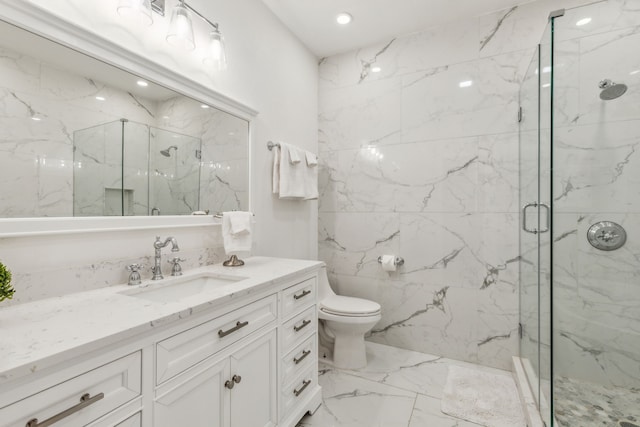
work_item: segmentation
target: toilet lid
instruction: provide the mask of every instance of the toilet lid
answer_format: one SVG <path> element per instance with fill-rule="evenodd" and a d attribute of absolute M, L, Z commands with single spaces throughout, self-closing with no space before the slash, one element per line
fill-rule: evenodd
<path fill-rule="evenodd" d="M 335 295 L 331 295 L 320 302 L 320 309 L 324 312 L 331 314 L 342 315 L 348 315 L 357 316 L 378 314 L 382 307 L 377 303 L 369 300 L 358 298 Z"/>

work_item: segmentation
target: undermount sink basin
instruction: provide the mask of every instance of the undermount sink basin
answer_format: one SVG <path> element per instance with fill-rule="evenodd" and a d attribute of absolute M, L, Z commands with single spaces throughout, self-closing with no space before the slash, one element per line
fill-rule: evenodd
<path fill-rule="evenodd" d="M 155 282 L 150 283 L 146 286 L 124 291 L 119 293 L 129 296 L 156 302 L 171 302 L 187 298 L 213 288 L 225 286 L 248 278 L 247 277 L 229 276 L 207 273 L 202 273 L 194 276 L 179 278 L 168 278 Z"/>

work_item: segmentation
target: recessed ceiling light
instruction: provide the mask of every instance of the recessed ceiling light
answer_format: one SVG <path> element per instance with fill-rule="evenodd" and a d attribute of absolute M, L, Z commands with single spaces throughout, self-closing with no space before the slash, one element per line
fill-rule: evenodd
<path fill-rule="evenodd" d="M 464 88 L 472 86 L 473 82 L 474 81 L 468 80 L 467 81 L 463 81 L 459 83 L 459 87 L 462 88 Z"/>
<path fill-rule="evenodd" d="M 592 18 L 588 17 L 586 18 L 580 19 L 580 20 L 576 22 L 576 26 L 582 26 L 587 24 L 591 22 L 592 20 Z"/>
<path fill-rule="evenodd" d="M 100 96 L 96 96 L 95 99 L 99 101 L 104 101 L 107 99 L 104 97 Z"/>
<path fill-rule="evenodd" d="M 211 107 L 205 104 L 201 104 L 201 108 L 203 109 L 207 109 Z"/>
<path fill-rule="evenodd" d="M 375 66 L 371 68 L 371 72 L 376 73 L 382 72 L 381 71 L 381 67 L 377 66 Z"/>
<path fill-rule="evenodd" d="M 337 15 L 336 20 L 338 24 L 344 25 L 349 24 L 352 20 L 353 19 L 352 15 L 346 12 L 342 12 Z"/>
<path fill-rule="evenodd" d="M 138 80 L 137 82 L 137 86 L 138 85 L 142 87 L 147 87 L 148 85 L 148 83 L 147 82 L 142 80 Z"/>

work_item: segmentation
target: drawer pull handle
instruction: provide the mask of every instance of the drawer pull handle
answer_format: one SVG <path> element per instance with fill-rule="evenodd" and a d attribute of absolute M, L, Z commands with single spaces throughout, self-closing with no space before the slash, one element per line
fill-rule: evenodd
<path fill-rule="evenodd" d="M 301 293 L 302 294 L 295 295 L 292 297 L 296 300 L 298 300 L 310 294 L 311 294 L 311 290 L 306 290 Z"/>
<path fill-rule="evenodd" d="M 296 365 L 303 361 L 311 352 L 311 350 L 306 350 L 302 353 L 301 357 L 297 358 L 293 357 L 295 358 L 293 360 Z"/>
<path fill-rule="evenodd" d="M 300 326 L 294 326 L 295 333 L 296 332 L 298 332 L 304 328 L 311 323 L 311 320 L 307 320 L 309 319 L 305 320 L 304 320 Z"/>
<path fill-rule="evenodd" d="M 242 378 L 238 375 L 234 375 L 231 380 L 227 380 L 224 385 L 226 388 L 230 389 L 230 390 L 234 388 L 235 384 L 236 384 L 240 383 Z"/>
<path fill-rule="evenodd" d="M 38 422 L 38 418 L 33 418 L 26 423 L 26 427 L 46 427 L 51 425 L 63 419 L 104 398 L 104 393 L 100 393 L 92 397 L 91 397 L 89 393 L 86 393 L 81 396 L 79 403 L 65 410 L 42 422 Z"/>
<path fill-rule="evenodd" d="M 234 327 L 226 331 L 220 330 L 218 332 L 219 337 L 221 338 L 226 336 L 248 325 L 249 323 L 248 321 L 242 322 L 238 321 Z"/>
<path fill-rule="evenodd" d="M 295 389 L 294 390 L 293 392 L 296 397 L 300 395 L 311 383 L 311 380 L 305 380 L 307 381 L 303 381 L 303 385 L 299 390 Z"/>

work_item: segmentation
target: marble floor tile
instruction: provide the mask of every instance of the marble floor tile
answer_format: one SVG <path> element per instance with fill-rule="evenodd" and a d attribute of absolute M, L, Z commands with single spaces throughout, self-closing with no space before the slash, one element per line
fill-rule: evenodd
<path fill-rule="evenodd" d="M 450 416 L 441 412 L 441 397 L 447 378 L 449 366 L 460 366 L 501 375 L 511 375 L 510 372 L 495 369 L 375 343 L 367 342 L 368 366 L 360 370 L 344 370 L 333 368 L 330 359 L 321 358 L 319 382 L 322 387 L 323 403 L 313 416 L 305 416 L 296 427 L 400 427 L 477 427 L 478 424 Z"/>
<path fill-rule="evenodd" d="M 299 423 L 298 427 L 308 426 L 327 427 L 375 427 L 406 427 L 409 423 L 416 397 L 416 393 L 411 392 L 350 375 L 328 367 L 324 367 L 320 371 L 319 382 L 322 387 L 323 403 L 313 416 L 307 416 Z"/>
<path fill-rule="evenodd" d="M 440 399 L 418 394 L 410 422 L 408 427 L 478 427 L 479 425 L 471 422 L 462 420 L 443 413 L 440 409 L 441 405 Z"/>
<path fill-rule="evenodd" d="M 436 398 L 442 397 L 442 393 L 447 379 L 449 365 L 462 366 L 502 375 L 511 375 L 510 372 L 423 353 L 411 351 L 372 342 L 366 342 L 368 366 L 360 370 L 348 370 L 342 371 L 352 375 Z"/>

